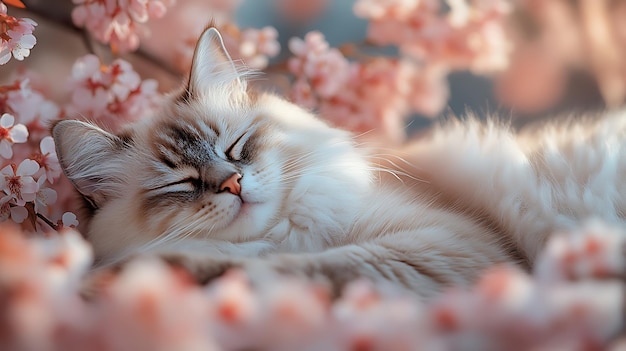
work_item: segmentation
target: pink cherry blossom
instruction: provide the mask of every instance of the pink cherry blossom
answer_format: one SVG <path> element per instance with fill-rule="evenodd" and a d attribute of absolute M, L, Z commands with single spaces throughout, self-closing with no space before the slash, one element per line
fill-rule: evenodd
<path fill-rule="evenodd" d="M 224 44 L 232 59 L 240 62 L 247 67 L 256 70 L 267 68 L 270 58 L 277 56 L 280 51 L 280 45 L 277 40 L 278 34 L 277 30 L 273 27 L 267 26 L 260 29 L 251 28 L 241 29 L 234 23 L 228 22 L 217 26 L 223 38 Z M 191 63 L 191 55 L 195 44 L 195 40 L 184 44 L 188 46 L 185 50 L 187 58 L 186 63 Z"/>
<path fill-rule="evenodd" d="M 559 260 L 548 259 L 532 275 L 511 267 L 495 267 L 484 274 L 472 288 L 451 288 L 432 301 L 423 301 L 393 286 L 361 280 L 349 283 L 337 299 L 331 299 L 328 290 L 316 283 L 259 271 L 255 273 L 253 285 L 245 271 L 231 270 L 205 287 L 194 284 L 183 271 L 169 267 L 159 260 L 141 259 L 130 261 L 120 273 L 104 271 L 88 272 L 93 260 L 93 253 L 87 242 L 74 230 L 64 229 L 49 238 L 29 237 L 10 228 L 0 226 L 0 283 L 9 291 L 2 308 L 4 324 L 9 332 L 0 336 L 3 345 L 21 345 L 37 350 L 42 345 L 61 350 L 89 349 L 97 339 L 102 350 L 136 349 L 141 350 L 230 350 L 257 347 L 270 350 L 496 350 L 564 350 L 577 349 L 619 350 L 624 344 L 623 298 L 626 291 L 619 277 L 582 275 L 573 280 L 542 281 L 540 272 Z M 584 244 L 590 237 L 617 237 L 615 230 L 595 222 L 571 234 Z M 594 245 L 593 256 L 620 250 L 621 246 Z M 549 249 L 542 254 L 548 257 L 557 252 Z M 91 294 L 88 301 L 81 297 L 86 291 Z M 0 216 L 7 215 L 2 206 Z"/>
<path fill-rule="evenodd" d="M 410 111 L 412 106 L 420 108 L 425 107 L 417 103 L 411 104 L 412 97 L 411 92 L 420 81 L 416 72 L 417 68 L 412 61 L 406 60 L 389 59 L 381 57 L 371 59 L 364 62 L 350 62 L 337 48 L 331 48 L 320 32 L 310 32 L 302 39 L 292 38 L 288 45 L 294 56 L 288 60 L 288 69 L 296 77 L 289 95 L 292 100 L 304 107 L 317 110 L 324 118 L 337 125 L 359 133 L 367 133 L 374 131 L 374 135 L 383 136 L 396 142 L 404 140 L 403 120 Z"/>
<path fill-rule="evenodd" d="M 277 30 L 274 27 L 268 26 L 261 29 L 246 29 L 242 31 L 237 56 L 243 60 L 247 66 L 253 69 L 262 69 L 268 66 L 269 58 L 274 57 L 280 52 L 280 45 L 277 40 L 278 34 Z"/>
<path fill-rule="evenodd" d="M 404 140 L 403 120 L 410 110 L 409 97 L 411 86 L 411 80 L 415 73 L 415 68 L 410 62 L 383 58 L 378 58 L 367 62 L 353 64 L 350 71 L 350 76 L 346 86 L 331 98 L 324 100 L 320 105 L 320 114 L 335 123 L 358 133 L 368 133 L 373 131 L 376 135 L 386 137 L 391 141 L 398 142 Z"/>
<path fill-rule="evenodd" d="M 182 73 L 186 73 L 190 66 L 196 42 L 202 32 L 210 22 L 219 28 L 225 40 L 230 36 L 234 37 L 233 44 L 228 46 L 229 52 L 234 59 L 238 59 L 238 29 L 231 32 L 232 27 L 236 27 L 233 21 L 237 8 L 243 2 L 240 0 L 185 0 L 184 5 L 172 6 L 168 8 L 167 15 L 157 20 L 145 22 L 151 36 L 142 37 L 141 50 L 157 58 L 166 65 Z M 164 45 L 162 38 L 168 38 L 168 44 Z M 224 27 L 228 24 L 228 28 Z"/>
<path fill-rule="evenodd" d="M 78 59 L 74 65 L 69 85 L 72 95 L 72 101 L 66 108 L 68 115 L 95 120 L 105 121 L 113 128 L 119 128 L 124 122 L 134 121 L 150 113 L 159 103 L 160 95 L 157 90 L 157 84 L 155 80 L 142 80 L 129 63 L 121 59 L 117 59 L 107 66 L 101 64 L 99 59 L 94 55 L 87 55 Z"/>
<path fill-rule="evenodd" d="M 32 177 L 39 169 L 39 164 L 35 161 L 29 159 L 25 159 L 17 166 L 14 164 L 9 165 L 0 170 L 0 188 L 15 201 L 18 206 L 24 206 L 26 202 L 30 202 L 35 200 L 38 189 L 38 185 Z"/>
<path fill-rule="evenodd" d="M 623 250 L 626 244 L 626 234 L 620 229 L 610 227 L 597 220 L 590 220 L 575 230 L 565 232 L 555 233 L 547 245 L 543 254 L 538 258 L 537 265 L 538 279 L 547 283 L 554 283 L 565 280 L 598 279 L 609 277 L 621 277 L 626 275 L 626 257 Z"/>
<path fill-rule="evenodd" d="M 123 53 L 137 49 L 140 41 L 140 36 L 145 29 L 142 25 L 152 18 L 159 18 L 164 16 L 171 1 L 163 0 L 72 0 L 76 6 L 72 12 L 72 18 L 75 25 L 87 28 L 97 40 L 110 45 L 115 52 Z"/>
<path fill-rule="evenodd" d="M 302 107 L 306 108 L 310 110 L 314 110 L 318 106 L 319 102 L 317 98 L 313 89 L 309 83 L 305 78 L 300 77 L 291 85 L 289 95 L 290 99 Z"/>
<path fill-rule="evenodd" d="M 292 53 L 297 57 L 302 59 L 307 57 L 309 55 L 314 55 L 316 56 L 325 54 L 330 48 L 330 47 L 324 36 L 321 32 L 317 31 L 313 31 L 306 34 L 303 40 L 295 37 L 289 40 L 289 48 Z"/>
<path fill-rule="evenodd" d="M 16 223 L 23 223 L 28 216 L 28 210 L 24 207 L 12 205 L 12 197 L 9 195 L 0 198 L 0 222 L 3 222 L 9 219 L 9 218 Z"/>
<path fill-rule="evenodd" d="M 43 93 L 32 88 L 30 84 L 30 78 L 24 77 L 19 77 L 11 84 L 3 86 L 0 90 L 0 110 L 13 115 L 16 121 L 26 126 L 28 130 L 28 138 L 36 142 L 48 134 L 48 126 L 51 121 L 59 117 L 60 110 L 57 104 L 45 97 Z"/>
<path fill-rule="evenodd" d="M 409 102 L 414 111 L 429 117 L 435 117 L 443 110 L 447 103 L 450 95 L 449 91 L 449 87 L 447 79 L 448 69 L 441 66 L 422 66 L 415 71 L 410 83 L 410 88 L 408 92 L 409 96 Z"/>
<path fill-rule="evenodd" d="M 37 180 L 38 190 L 36 193 L 36 197 L 34 201 L 34 208 L 36 213 L 48 216 L 49 206 L 54 204 L 57 200 L 57 194 L 55 190 L 51 188 L 46 187 L 47 179 L 45 175 L 43 175 Z"/>
<path fill-rule="evenodd" d="M 13 154 L 12 145 L 15 143 L 23 143 L 27 141 L 28 137 L 28 129 L 22 124 L 14 124 L 14 116 L 8 113 L 4 113 L 0 118 L 0 156 L 6 159 L 12 158 Z"/>
<path fill-rule="evenodd" d="M 234 13 L 243 1 L 241 0 L 209 0 L 211 1 L 200 0 L 201 2 L 205 2 L 215 11 L 227 13 L 231 14 Z"/>
<path fill-rule="evenodd" d="M 335 48 L 330 48 L 322 33 L 318 32 L 308 32 L 304 39 L 294 38 L 290 39 L 289 44 L 289 48 L 295 56 L 289 59 L 288 63 L 288 67 L 291 73 L 299 77 L 306 78 L 313 90 L 321 97 L 327 98 L 332 96 L 344 87 L 350 77 L 349 61 Z"/>
<path fill-rule="evenodd" d="M 17 18 L 7 15 L 7 7 L 0 3 L 0 65 L 5 64 L 9 61 L 12 55 L 17 60 L 21 61 L 30 55 L 30 51 L 36 43 L 36 38 L 32 33 L 37 23 L 29 18 Z"/>
<path fill-rule="evenodd" d="M 39 152 L 32 156 L 31 159 L 37 161 L 40 167 L 40 172 L 50 184 L 54 184 L 55 180 L 60 176 L 62 171 L 56 152 L 54 141 L 51 136 L 46 136 L 40 141 L 39 148 Z"/>
<path fill-rule="evenodd" d="M 431 64 L 445 64 L 451 69 L 469 69 L 480 72 L 501 70 L 507 66 L 511 45 L 505 29 L 504 20 L 512 10 L 507 0 L 451 0 L 447 1 L 449 9 L 445 11 L 440 0 L 358 0 L 354 6 L 355 15 L 369 20 L 368 37 L 373 43 L 380 45 L 397 45 L 404 54 Z"/>

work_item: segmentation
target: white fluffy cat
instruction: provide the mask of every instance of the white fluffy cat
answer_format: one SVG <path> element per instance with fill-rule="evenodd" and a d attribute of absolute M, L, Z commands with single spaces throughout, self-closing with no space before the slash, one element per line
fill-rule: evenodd
<path fill-rule="evenodd" d="M 86 200 L 90 211 L 86 233 L 102 265 L 114 263 L 136 253 L 156 253 L 173 263 L 185 266 L 200 281 L 206 281 L 234 266 L 251 271 L 266 270 L 325 278 L 338 290 L 345 282 L 360 277 L 396 283 L 429 298 L 446 286 L 471 284 L 485 268 L 503 262 L 529 269 L 550 233 L 578 226 L 581 221 L 594 216 L 613 224 L 624 225 L 626 208 L 626 114 L 609 114 L 584 121 L 548 126 L 517 135 L 497 123 L 483 123 L 473 119 L 446 123 L 393 154 L 386 163 L 358 145 L 351 133 L 330 127 L 308 112 L 272 94 L 248 91 L 243 73 L 230 60 L 217 29 L 209 28 L 201 36 L 195 53 L 189 80 L 183 92 L 170 95 L 157 115 L 130 126 L 118 136 L 81 121 L 63 120 L 52 128 L 63 170 Z M 396 176 L 379 171 L 382 167 L 396 172 Z"/>

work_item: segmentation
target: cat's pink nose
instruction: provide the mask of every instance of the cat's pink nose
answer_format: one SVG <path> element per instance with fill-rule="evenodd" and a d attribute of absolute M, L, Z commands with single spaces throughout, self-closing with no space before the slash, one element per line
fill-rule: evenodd
<path fill-rule="evenodd" d="M 232 175 L 220 185 L 220 191 L 227 191 L 235 195 L 239 195 L 241 191 L 241 188 L 240 181 L 242 177 L 239 173 L 235 173 Z"/>

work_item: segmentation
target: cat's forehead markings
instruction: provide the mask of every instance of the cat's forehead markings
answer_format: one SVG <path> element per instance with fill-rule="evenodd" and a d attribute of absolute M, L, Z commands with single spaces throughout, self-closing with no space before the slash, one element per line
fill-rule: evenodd
<path fill-rule="evenodd" d="M 171 120 L 164 120 L 153 128 L 151 145 L 155 156 L 164 164 L 172 169 L 176 169 L 185 165 L 201 168 L 212 162 L 216 156 L 213 150 L 213 145 L 218 136 L 219 132 L 215 127 L 200 119 L 182 118 L 176 119 L 172 118 Z"/>
<path fill-rule="evenodd" d="M 167 145 L 173 147 L 181 147 L 185 145 L 196 143 L 201 140 L 208 140 L 217 137 L 219 133 L 217 129 L 208 125 L 204 121 L 190 120 L 174 120 L 172 121 L 168 121 L 156 127 L 153 134 L 155 138 L 154 142 L 160 144 Z"/>

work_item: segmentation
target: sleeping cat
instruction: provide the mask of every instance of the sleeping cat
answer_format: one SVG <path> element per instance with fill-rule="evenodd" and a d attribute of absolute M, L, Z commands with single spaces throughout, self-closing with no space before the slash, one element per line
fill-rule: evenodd
<path fill-rule="evenodd" d="M 85 199 L 91 213 L 86 234 L 94 248 L 99 265 L 106 266 L 139 254 L 158 255 L 189 270 L 201 283 L 237 266 L 253 274 L 263 271 L 326 279 L 336 289 L 358 277 L 398 284 L 428 299 L 447 286 L 471 284 L 485 269 L 496 264 L 513 264 L 529 270 L 550 233 L 575 227 L 590 216 L 624 226 L 626 209 L 626 116 L 617 113 L 568 124 L 548 125 L 516 135 L 498 122 L 480 122 L 472 118 L 444 123 L 402 149 L 384 152 L 388 161 L 380 161 L 379 152 L 360 146 L 350 133 L 329 126 L 308 112 L 272 94 L 252 91 L 246 86 L 246 75 L 230 59 L 218 31 L 211 27 L 202 34 L 197 45 L 188 82 L 183 91 L 169 96 L 158 114 L 129 126 L 117 136 L 85 122 L 64 119 L 53 126 L 53 133 L 62 169 Z"/>

